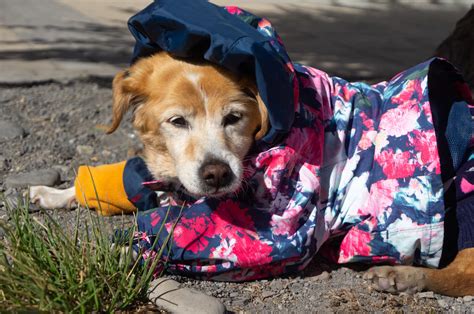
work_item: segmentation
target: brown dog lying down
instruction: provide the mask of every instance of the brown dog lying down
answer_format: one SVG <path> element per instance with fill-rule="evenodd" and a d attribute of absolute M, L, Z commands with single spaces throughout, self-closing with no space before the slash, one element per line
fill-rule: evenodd
<path fill-rule="evenodd" d="M 242 182 L 244 170 L 243 161 L 253 142 L 264 134 L 268 127 L 268 114 L 253 83 L 231 75 L 214 66 L 198 66 L 176 60 L 165 54 L 158 54 L 153 57 L 137 63 L 128 71 L 119 73 L 114 80 L 114 114 L 112 131 L 117 128 L 124 114 L 129 108 L 134 107 L 134 126 L 139 133 L 144 145 L 144 157 L 151 172 L 155 178 L 163 179 L 175 184 L 183 185 L 190 194 L 197 196 L 219 197 L 236 191 Z M 372 268 L 363 276 L 379 289 L 390 292 L 405 292 L 412 293 L 423 290 L 429 290 L 442 294 L 453 296 L 474 295 L 474 247 L 461 250 L 447 267 L 440 269 L 431 269 L 408 266 L 381 266 Z M 77 186 L 62 191 L 45 187 L 32 187 L 30 191 L 31 200 L 38 203 L 45 208 L 59 208 L 66 207 L 75 202 L 82 203 L 82 193 L 89 193 L 83 190 L 79 191 Z M 196 127 L 184 138 L 176 136 L 175 128 L 188 129 L 187 116 L 194 117 Z M 196 162 L 195 155 L 204 156 L 210 152 L 220 155 L 225 160 Z M 117 194 L 110 197 L 122 199 L 127 197 L 120 184 L 112 189 Z M 133 204 L 125 202 L 117 208 L 121 211 L 135 211 Z M 116 167 L 109 176 L 120 177 Z M 186 99 L 188 107 L 184 108 L 180 99 Z M 446 234 L 454 234 L 448 224 Z M 149 101 L 142 103 L 143 99 L 155 99 L 160 101 Z M 128 78 L 132 72 L 134 80 Z M 232 125 L 232 131 L 225 128 Z"/>
<path fill-rule="evenodd" d="M 267 117 L 264 106 L 259 105 L 258 97 L 251 94 L 256 89 L 247 83 L 223 74 L 213 66 L 194 67 L 182 62 L 177 62 L 164 53 L 139 64 L 130 70 L 139 74 L 137 86 L 125 85 L 126 75 L 120 72 L 114 81 L 114 122 L 110 131 L 115 130 L 127 109 L 135 100 L 131 95 L 122 93 L 137 88 L 141 89 L 140 94 L 150 98 L 156 97 L 161 99 L 168 97 L 166 101 L 162 102 L 166 109 L 157 107 L 158 102 L 149 102 L 150 105 L 140 106 L 135 110 L 133 123 L 144 143 L 144 157 L 149 161 L 149 167 L 157 178 L 172 178 L 187 186 L 196 194 L 206 194 L 206 187 L 218 184 L 209 180 L 202 185 L 198 180 L 195 184 L 192 178 L 186 177 L 191 170 L 182 174 L 176 172 L 179 168 L 190 167 L 202 167 L 198 164 L 193 165 L 193 154 L 205 154 L 208 149 L 217 149 L 209 138 L 208 133 L 213 137 L 224 136 L 220 122 L 223 119 L 236 120 L 231 111 L 237 108 L 246 114 L 237 118 L 243 119 L 242 125 L 231 133 L 231 140 L 225 141 L 224 154 L 229 155 L 229 163 L 235 162 L 238 169 L 255 136 L 259 137 L 259 129 L 264 131 Z M 371 268 L 363 277 L 374 283 L 376 288 L 391 292 L 413 292 L 425 290 L 452 296 L 474 295 L 474 248 L 461 250 L 452 263 L 443 269 L 431 269 L 407 266 L 384 266 Z M 158 130 L 156 121 L 161 121 L 172 111 L 179 112 L 179 98 L 185 96 L 194 106 L 186 110 L 192 110 L 202 125 L 191 135 L 192 140 L 184 143 L 176 139 L 173 132 L 167 133 L 167 128 L 180 127 L 184 122 L 176 118 L 170 120 L 164 129 Z M 81 200 L 80 193 L 73 187 L 64 191 L 46 187 L 31 187 L 30 192 L 31 201 L 39 203 L 43 208 L 63 208 Z M 123 200 L 114 203 L 127 202 L 123 187 L 113 182 L 120 182 L 121 170 L 112 167 L 105 177 L 115 194 L 115 198 Z M 200 75 L 208 80 L 201 82 L 200 87 L 208 96 L 207 101 L 215 105 L 207 108 L 207 115 L 202 100 L 192 98 L 201 89 L 195 90 L 197 85 L 186 83 L 182 80 L 192 81 Z M 216 180 L 223 180 L 225 169 L 221 169 L 219 165 L 213 165 L 203 176 L 212 176 Z M 147 67 L 158 65 L 164 70 L 164 75 L 159 75 L 154 71 L 147 71 Z M 135 208 L 131 204 L 119 205 L 123 211 L 134 212 Z M 184 77 L 175 74 L 186 72 L 188 68 L 192 68 L 194 74 Z M 217 86 L 224 86 L 225 94 L 213 93 Z M 152 86 L 166 86 L 166 89 L 155 90 Z M 100 184 L 101 177 L 97 177 L 96 184 Z M 248 94 L 242 94 L 240 90 L 247 90 Z M 232 104 L 223 109 L 222 104 Z M 179 93 L 173 91 L 179 87 Z M 176 70 L 180 66 L 184 70 Z M 95 194 L 91 191 L 86 193 Z"/>

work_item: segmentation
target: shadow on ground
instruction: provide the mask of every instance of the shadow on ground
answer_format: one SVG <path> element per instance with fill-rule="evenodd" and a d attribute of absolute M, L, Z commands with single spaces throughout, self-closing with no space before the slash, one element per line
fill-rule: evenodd
<path fill-rule="evenodd" d="M 436 48 L 452 31 L 456 22 L 467 12 L 467 8 L 440 5 L 438 9 L 425 10 L 412 8 L 392 1 L 394 4 L 388 9 L 383 10 L 371 9 L 362 9 L 343 7 L 337 12 L 322 9 L 318 10 L 319 14 L 288 9 L 284 9 L 284 14 L 269 14 L 268 18 L 275 24 L 293 60 L 317 67 L 333 75 L 340 76 L 350 80 L 369 80 L 386 79 L 403 70 L 425 60 L 433 55 Z"/>
<path fill-rule="evenodd" d="M 391 0 L 388 9 L 365 9 L 343 6 L 338 11 L 321 8 L 314 12 L 308 12 L 283 6 L 269 14 L 262 14 L 269 18 L 276 27 L 284 41 L 293 60 L 317 67 L 334 75 L 341 76 L 350 80 L 372 80 L 386 79 L 400 71 L 431 57 L 435 49 L 452 31 L 456 21 L 468 11 L 465 7 L 441 5 L 424 9 L 409 7 Z M 52 59 L 57 60 L 95 62 L 123 66 L 127 64 L 133 48 L 133 40 L 123 21 L 123 27 L 106 26 L 92 23 L 77 23 L 72 26 L 64 27 L 53 25 L 41 26 L 38 34 L 52 32 L 57 35 L 29 39 L 28 42 L 9 42 L 0 40 L 0 44 L 32 44 L 33 48 L 29 50 L 13 48 L 0 52 L 0 59 L 33 60 Z M 4 27 L 17 31 L 32 27 L 28 25 L 5 25 Z"/>
<path fill-rule="evenodd" d="M 33 49 L 26 50 L 22 47 L 17 50 L 11 49 L 0 52 L 0 59 L 7 60 L 23 60 L 28 61 L 50 59 L 65 61 L 98 62 L 122 66 L 126 64 L 131 55 L 134 42 L 132 37 L 125 27 L 117 27 L 91 23 L 75 23 L 75 25 L 64 27 L 56 25 L 46 25 L 37 27 L 36 32 L 54 32 L 56 36 L 30 38 L 26 41 L 0 41 L 0 45 L 17 44 L 32 44 Z M 29 25 L 5 25 L 3 27 L 19 33 L 23 29 L 31 29 L 36 27 Z"/>

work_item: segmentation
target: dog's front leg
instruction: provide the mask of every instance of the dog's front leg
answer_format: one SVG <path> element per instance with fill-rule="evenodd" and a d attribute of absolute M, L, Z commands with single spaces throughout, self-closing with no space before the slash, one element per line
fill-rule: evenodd
<path fill-rule="evenodd" d="M 407 266 L 380 266 L 369 269 L 364 276 L 364 279 L 371 281 L 375 289 L 395 293 L 414 293 L 423 290 L 428 290 L 437 293 L 454 297 L 470 295 L 474 295 L 474 269 L 472 265 L 474 262 L 474 247 L 460 251 L 453 262 L 445 268 L 441 269 L 432 269 Z"/>
<path fill-rule="evenodd" d="M 76 207 L 75 186 L 67 189 L 58 189 L 45 186 L 34 186 L 30 187 L 29 194 L 30 202 L 37 204 L 41 207 L 45 209 L 58 209 L 63 208 L 70 209 Z"/>

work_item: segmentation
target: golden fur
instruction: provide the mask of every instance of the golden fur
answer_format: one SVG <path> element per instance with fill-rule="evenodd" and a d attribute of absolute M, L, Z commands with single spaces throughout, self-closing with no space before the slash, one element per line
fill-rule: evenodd
<path fill-rule="evenodd" d="M 126 111 L 132 107 L 134 111 L 133 124 L 144 145 L 143 157 L 155 179 L 178 181 L 192 194 L 215 195 L 234 191 L 239 187 L 242 174 L 241 162 L 255 139 L 258 139 L 266 133 L 268 125 L 267 111 L 256 90 L 254 84 L 245 78 L 240 78 L 224 70 L 205 63 L 188 63 L 172 57 L 165 53 L 161 53 L 140 60 L 127 70 L 117 74 L 113 82 L 113 121 L 108 133 L 113 132 L 119 125 Z M 231 188 L 213 191 L 203 188 L 194 174 L 186 174 L 179 170 L 184 167 L 189 172 L 197 172 L 200 165 L 208 158 L 214 158 L 228 162 L 237 178 Z M 223 120 L 234 112 L 241 118 L 235 125 L 223 126 Z M 188 128 L 177 127 L 171 123 L 175 117 L 181 117 L 189 122 Z M 185 167 L 190 163 L 194 163 L 195 167 Z"/>

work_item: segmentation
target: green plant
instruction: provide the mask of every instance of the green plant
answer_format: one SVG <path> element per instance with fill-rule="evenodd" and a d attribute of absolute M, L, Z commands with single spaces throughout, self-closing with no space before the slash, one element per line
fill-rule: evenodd
<path fill-rule="evenodd" d="M 110 312 L 128 307 L 146 299 L 146 294 L 157 264 L 160 260 L 160 251 L 154 260 L 143 260 L 140 256 L 136 261 L 131 250 L 124 250 L 122 245 L 111 245 L 109 234 L 103 231 L 103 217 L 98 217 L 87 209 L 78 209 L 75 225 L 71 233 L 64 229 L 51 215 L 44 211 L 39 215 L 30 214 L 28 210 L 28 199 L 13 208 L 7 206 L 8 220 L 0 220 L 0 229 L 3 229 L 3 240 L 0 235 L 0 307 L 4 310 L 28 310 L 74 312 L 88 312 L 93 311 Z M 131 247 L 136 226 L 133 226 L 121 240 Z M 79 219 L 84 216 L 84 211 L 86 216 L 84 229 L 79 227 Z"/>

